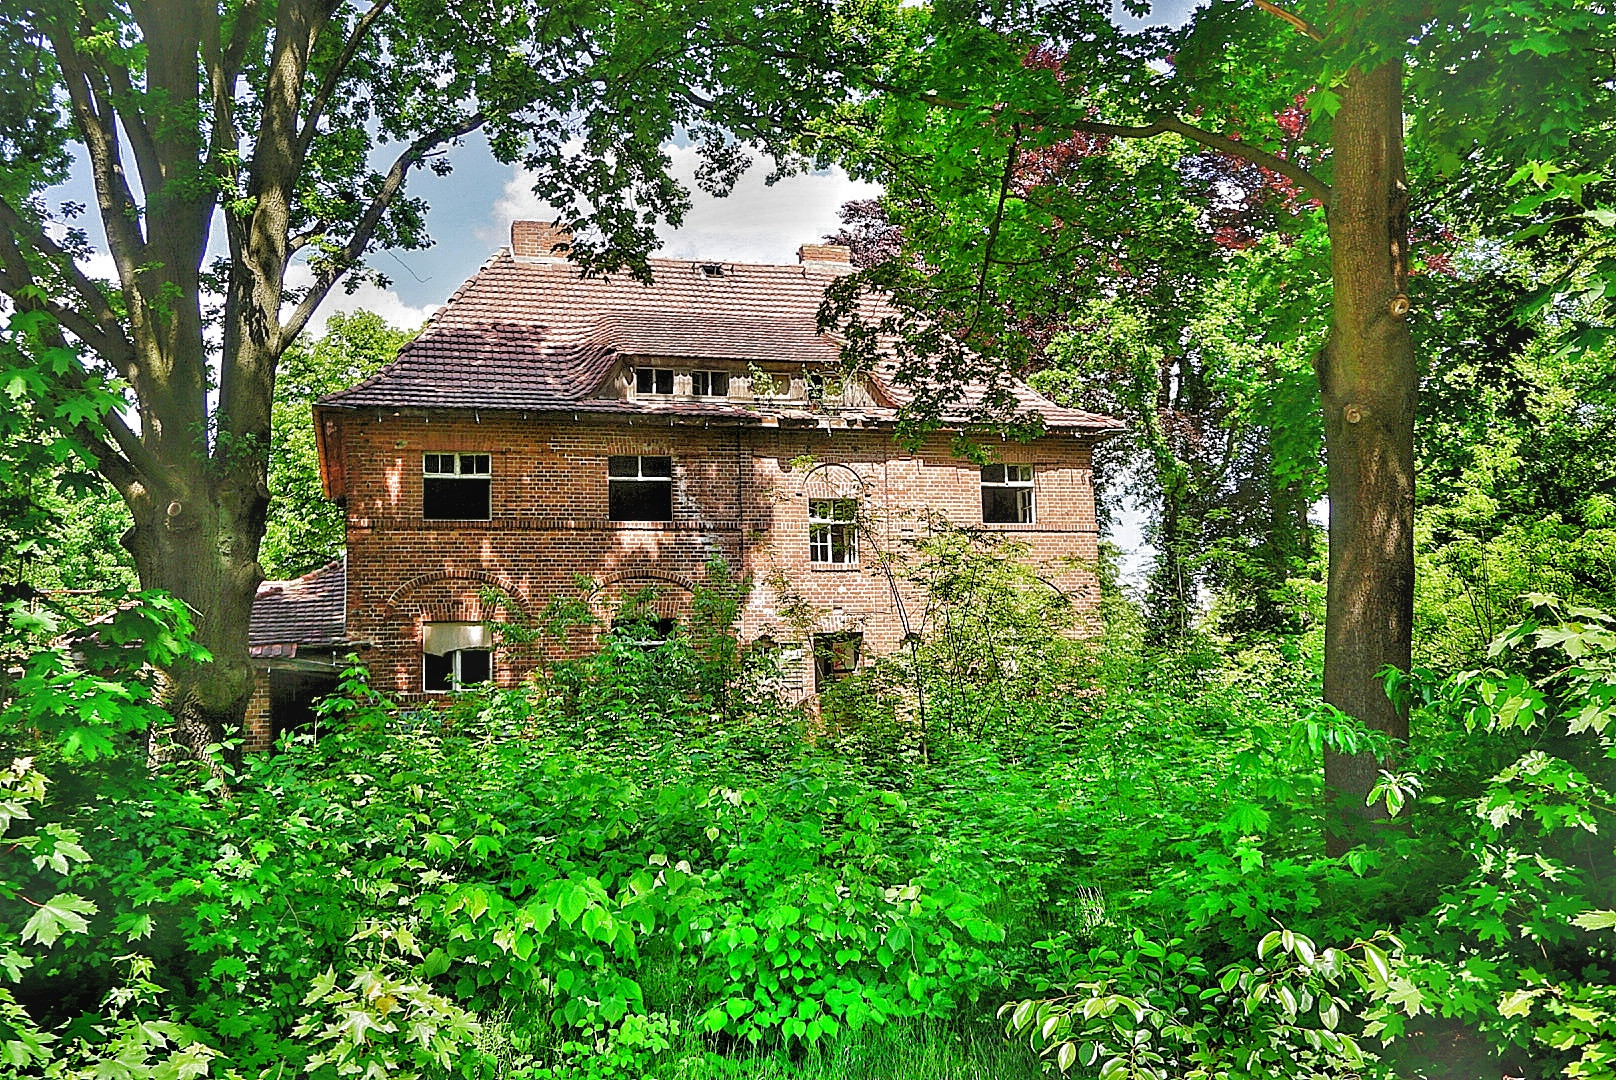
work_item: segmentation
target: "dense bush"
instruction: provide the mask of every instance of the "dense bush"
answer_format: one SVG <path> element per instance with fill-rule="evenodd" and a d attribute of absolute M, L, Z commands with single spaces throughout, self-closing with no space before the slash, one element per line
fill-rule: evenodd
<path fill-rule="evenodd" d="M 651 647 L 635 632 L 607 633 L 597 654 L 544 667 L 530 686 L 465 695 L 446 711 L 402 711 L 370 690 L 356 667 L 325 706 L 321 740 L 286 738 L 272 755 L 145 766 L 146 690 L 113 671 L 145 627 L 160 649 L 187 649 L 181 611 L 141 608 L 78 659 L 46 648 L 25 666 L 6 710 L 12 736 L 42 750 L 58 800 L 29 835 L 68 838 L 45 870 L 64 879 L 61 933 L 9 945 L 24 1015 L 12 1009 L 12 1067 L 90 1072 L 120 1054 L 134 1076 L 198 1072 L 559 1078 L 717 1075 L 757 1051 L 815 1061 L 865 1044 L 878 1029 L 967 1031 L 997 1012 L 1055 1067 L 1110 1076 L 1417 1075 L 1431 1052 L 1510 1055 L 1519 1075 L 1606 1076 L 1615 1020 L 1606 987 L 1612 902 L 1598 830 L 1611 804 L 1608 747 L 1616 637 L 1604 615 L 1539 598 L 1532 620 L 1500 639 L 1492 669 L 1394 676 L 1389 687 L 1416 707 L 1416 739 L 1377 791 L 1408 825 L 1335 859 L 1322 850 L 1319 752 L 1372 737 L 1317 703 L 1315 654 L 1306 638 L 1149 654 L 1125 633 L 1057 654 L 1041 644 L 999 671 L 961 670 L 926 646 L 848 688 L 846 723 L 821 729 L 770 694 L 772 656 L 738 649 L 726 632 L 741 585 L 720 581 L 686 634 Z M 0 902 L 21 926 L 46 881 L 9 864 Z M 1060 695 L 1013 692 L 1008 684 L 1038 664 L 1072 681 Z M 993 701 L 990 724 L 942 721 L 943 710 Z M 910 723 L 916 674 L 937 722 L 923 732 Z"/>

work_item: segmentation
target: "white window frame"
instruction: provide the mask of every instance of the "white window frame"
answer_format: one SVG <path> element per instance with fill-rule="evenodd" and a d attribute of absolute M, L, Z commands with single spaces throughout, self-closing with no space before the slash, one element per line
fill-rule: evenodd
<path fill-rule="evenodd" d="M 674 395 L 676 383 L 676 372 L 674 368 L 650 366 L 638 366 L 634 367 L 636 396 L 670 397 Z M 652 389 L 642 389 L 640 385 L 643 374 L 651 376 Z M 666 391 L 655 389 L 655 383 L 665 374 L 668 387 Z"/>
<path fill-rule="evenodd" d="M 423 454 L 423 476 L 450 479 L 478 479 L 491 476 L 491 454 L 484 452 L 436 452 Z M 451 470 L 446 471 L 441 468 L 443 458 L 450 458 L 453 466 Z M 438 458 L 439 469 L 429 468 L 428 460 Z M 477 469 L 479 462 L 482 467 Z"/>
<path fill-rule="evenodd" d="M 1034 467 L 1030 464 L 995 464 L 981 469 L 981 488 L 1015 489 L 1020 517 L 1014 522 L 987 522 L 984 500 L 983 524 L 1032 524 L 1036 522 L 1036 501 L 1034 493 Z M 988 469 L 1002 469 L 1002 480 L 990 481 L 987 477 Z"/>
<path fill-rule="evenodd" d="M 423 452 L 422 459 L 423 493 L 422 518 L 429 521 L 492 520 L 491 454 L 487 452 Z M 489 508 L 486 516 L 475 518 L 458 518 L 426 517 L 424 488 L 426 479 L 459 480 L 483 480 L 489 482 Z M 430 467 L 435 462 L 437 468 Z M 445 470 L 445 458 L 448 466 Z"/>
<path fill-rule="evenodd" d="M 613 521 L 628 522 L 656 521 L 669 522 L 673 520 L 673 460 L 671 455 L 663 454 L 626 455 L 609 455 L 607 465 L 608 495 L 608 518 Z M 611 495 L 611 485 L 619 483 L 634 484 L 662 483 L 666 485 L 668 490 L 669 514 L 668 518 L 619 518 L 611 517 L 610 509 Z M 612 458 L 633 458 L 636 463 L 636 474 L 632 476 L 611 476 L 611 462 Z M 666 460 L 668 464 L 668 475 L 646 475 L 643 462 L 648 458 Z"/>
<path fill-rule="evenodd" d="M 698 397 L 723 398 L 728 397 L 731 377 L 730 372 L 718 369 L 700 369 L 691 371 L 691 396 Z M 715 378 L 722 380 L 724 388 L 722 394 L 712 389 Z"/>
<path fill-rule="evenodd" d="M 854 567 L 859 563 L 858 541 L 857 500 L 853 498 L 812 499 L 808 500 L 809 550 L 810 563 L 815 566 Z M 836 534 L 842 531 L 841 558 L 837 558 Z M 841 516 L 844 507 L 847 516 Z"/>

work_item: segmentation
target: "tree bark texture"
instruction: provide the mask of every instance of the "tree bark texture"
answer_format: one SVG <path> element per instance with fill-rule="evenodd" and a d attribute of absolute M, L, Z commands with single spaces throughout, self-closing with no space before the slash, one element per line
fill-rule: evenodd
<path fill-rule="evenodd" d="M 1413 599 L 1414 418 L 1417 381 L 1414 351 L 1408 322 L 1407 273 L 1408 194 L 1403 156 L 1402 64 L 1392 61 L 1373 69 L 1350 71 L 1334 121 L 1332 194 L 1328 211 L 1334 297 L 1332 335 L 1319 360 L 1329 489 L 1329 565 L 1323 696 L 1328 703 L 1399 742 L 1408 738 L 1408 717 L 1387 698 L 1377 672 L 1389 665 L 1405 670 L 1410 666 Z M 1337 854 L 1359 838 L 1365 823 L 1385 819 L 1385 809 L 1364 805 L 1384 763 L 1370 753 L 1348 754 L 1326 751 L 1327 848 Z"/>
<path fill-rule="evenodd" d="M 258 558 L 268 507 L 267 464 L 276 363 L 337 279 L 361 261 L 413 168 L 438 147 L 482 125 L 481 113 L 445 115 L 442 126 L 410 141 L 352 220 L 305 222 L 308 234 L 294 238 L 295 197 L 321 118 L 367 33 L 388 5 L 382 0 L 342 30 L 347 39 L 324 59 L 323 78 L 309 80 L 311 58 L 337 7 L 322 0 L 287 0 L 264 9 L 250 4 L 228 18 L 218 5 L 152 0 L 130 10 L 143 51 L 136 60 L 100 47 L 102 29 L 81 6 L 49 6 L 39 27 L 58 65 L 77 141 L 82 142 L 118 279 L 119 311 L 76 266 L 26 204 L 0 199 L 0 291 L 46 310 L 132 389 L 139 424 L 109 415 L 106 438 L 86 427 L 79 433 L 131 511 L 132 527 L 124 538 L 144 588 L 166 590 L 187 603 L 196 615 L 197 640 L 213 657 L 208 663 L 181 662 L 164 673 L 164 700 L 176 720 L 177 741 L 199 754 L 241 721 L 254 685 L 247 644 L 252 605 L 262 573 Z M 219 349 L 213 357 L 204 312 L 214 296 L 202 270 L 215 213 L 221 206 L 230 258 L 218 313 Z M 292 255 L 313 237 L 335 246 L 288 313 L 285 277 Z M 40 300 L 39 258 L 53 262 L 68 291 Z M 248 76 L 248 55 L 265 49 L 262 76 Z"/>

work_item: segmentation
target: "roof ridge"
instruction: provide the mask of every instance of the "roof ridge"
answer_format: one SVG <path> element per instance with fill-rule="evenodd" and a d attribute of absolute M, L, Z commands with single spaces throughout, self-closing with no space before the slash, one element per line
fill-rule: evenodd
<path fill-rule="evenodd" d="M 345 553 L 310 571 L 296 577 L 288 579 L 267 579 L 261 582 L 259 586 L 260 590 L 270 586 L 278 586 L 283 587 L 307 582 L 321 575 L 333 570 L 345 567 L 346 555 Z"/>
<path fill-rule="evenodd" d="M 510 257 L 509 248 L 501 247 L 495 250 L 474 273 L 463 282 L 430 316 L 418 337 L 427 334 L 441 315 L 465 293 L 471 288 L 473 284 L 503 256 Z"/>

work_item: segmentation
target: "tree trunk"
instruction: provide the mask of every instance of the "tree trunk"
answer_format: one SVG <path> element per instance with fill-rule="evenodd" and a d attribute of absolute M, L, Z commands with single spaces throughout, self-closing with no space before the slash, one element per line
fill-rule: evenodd
<path fill-rule="evenodd" d="M 195 640 L 213 656 L 206 664 L 182 661 L 164 671 L 162 700 L 174 720 L 173 740 L 199 757 L 241 723 L 255 682 L 247 648 L 252 605 L 262 574 L 257 557 L 268 505 L 267 488 L 261 476 L 254 482 L 255 460 L 263 455 L 248 453 L 229 469 L 230 476 L 214 479 L 203 476 L 189 491 L 170 491 L 159 497 L 141 496 L 132 501 L 134 524 L 123 540 L 133 556 L 142 587 L 168 591 L 191 606 L 198 625 Z"/>
<path fill-rule="evenodd" d="M 1406 312 L 1408 196 L 1403 156 L 1401 63 L 1391 61 L 1371 70 L 1352 69 L 1341 92 L 1333 139 L 1333 193 L 1328 211 L 1334 297 L 1332 334 L 1319 363 L 1329 487 L 1329 568 L 1323 697 L 1343 712 L 1401 742 L 1408 737 L 1408 718 L 1388 700 L 1377 672 L 1389 665 L 1406 670 L 1410 666 L 1414 575 L 1413 544 L 1415 357 Z M 1364 823 L 1385 819 L 1385 809 L 1364 805 L 1385 762 L 1368 753 L 1348 755 L 1326 751 L 1327 849 L 1338 854 L 1361 837 Z"/>

